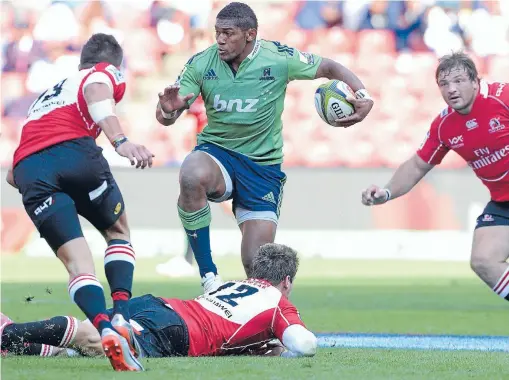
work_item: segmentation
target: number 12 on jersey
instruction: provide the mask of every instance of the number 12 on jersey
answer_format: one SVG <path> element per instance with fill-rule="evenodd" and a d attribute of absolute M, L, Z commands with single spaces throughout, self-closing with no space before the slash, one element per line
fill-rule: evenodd
<path fill-rule="evenodd" d="M 240 284 L 229 293 L 217 295 L 215 293 L 221 292 L 226 289 L 230 288 L 238 284 L 234 282 L 228 282 L 219 287 L 218 289 L 208 294 L 211 295 L 216 295 L 217 300 L 218 299 L 228 304 L 233 307 L 237 306 L 239 304 L 234 299 L 243 298 L 252 295 L 258 292 L 260 290 L 254 287 L 244 284 Z"/>

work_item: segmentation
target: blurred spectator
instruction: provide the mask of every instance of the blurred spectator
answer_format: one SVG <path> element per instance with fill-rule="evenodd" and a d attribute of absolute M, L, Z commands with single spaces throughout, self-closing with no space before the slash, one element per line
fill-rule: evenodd
<path fill-rule="evenodd" d="M 325 128 L 314 110 L 312 95 L 317 84 L 310 82 L 289 85 L 284 116 L 287 163 L 297 165 L 347 166 L 390 165 L 400 159 L 394 151 L 387 148 L 387 135 L 395 145 L 421 139 L 429 123 L 441 106 L 432 77 L 436 57 L 463 48 L 478 61 L 481 74 L 493 79 L 506 80 L 500 76 L 509 71 L 509 0 L 414 0 L 274 1 L 246 0 L 258 15 L 261 38 L 277 40 L 300 49 L 311 50 L 357 68 L 364 82 L 378 98 L 376 108 L 367 123 L 379 125 L 378 133 L 367 133 L 363 126 L 340 134 Z M 0 8 L 2 13 L 0 34 L 2 75 L 1 107 L 3 116 L 0 163 L 7 164 L 19 137 L 21 119 L 25 117 L 30 104 L 46 89 L 76 70 L 81 45 L 93 33 L 102 32 L 112 34 L 122 43 L 125 53 L 123 65 L 126 73 L 128 95 L 118 111 L 131 135 L 141 139 L 155 151 L 157 165 L 178 165 L 193 146 L 197 130 L 203 128 L 206 118 L 201 98 L 173 127 L 162 129 L 153 119 L 154 106 L 160 89 L 171 83 L 189 57 L 213 44 L 215 15 L 229 0 L 35 0 L 31 1 L 1 1 Z M 98 140 L 106 143 L 105 156 L 114 165 L 126 165 L 125 161 L 118 161 L 105 140 Z M 335 148 L 338 144 L 355 150 L 355 154 L 346 154 Z M 394 112 L 394 99 L 402 99 L 398 112 Z M 409 123 L 415 126 L 411 131 L 404 129 Z"/>

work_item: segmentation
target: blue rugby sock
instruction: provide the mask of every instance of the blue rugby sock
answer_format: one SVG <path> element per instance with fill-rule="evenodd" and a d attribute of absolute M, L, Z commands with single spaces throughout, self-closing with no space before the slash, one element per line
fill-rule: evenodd
<path fill-rule="evenodd" d="M 201 277 L 210 272 L 217 274 L 217 268 L 213 261 L 211 252 L 209 227 L 211 222 L 211 214 L 209 205 L 207 202 L 206 206 L 199 210 L 192 212 L 187 212 L 178 207 L 179 216 L 187 235 L 189 242 L 194 253 L 195 259 L 198 265 Z"/>

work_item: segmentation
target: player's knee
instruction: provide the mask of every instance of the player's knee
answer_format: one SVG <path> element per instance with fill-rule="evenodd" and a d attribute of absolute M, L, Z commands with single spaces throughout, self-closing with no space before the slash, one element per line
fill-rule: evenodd
<path fill-rule="evenodd" d="M 88 356 L 94 356 L 103 355 L 103 351 L 100 336 L 96 328 L 88 321 L 80 322 L 76 336 L 73 342 L 73 346 L 85 355 Z"/>
<path fill-rule="evenodd" d="M 480 278 L 484 279 L 488 276 L 489 270 L 490 268 L 493 264 L 489 258 L 480 254 L 474 254 L 471 256 L 470 263 L 471 268 Z"/>
<path fill-rule="evenodd" d="M 124 212 L 113 225 L 104 231 L 103 230 L 103 234 L 107 241 L 114 239 L 120 239 L 130 241 L 130 230 L 128 225 L 126 213 Z"/>
<path fill-rule="evenodd" d="M 203 192 L 205 195 L 205 189 L 207 188 L 210 181 L 210 173 L 207 172 L 206 168 L 195 166 L 191 166 L 186 168 L 182 168 L 179 179 L 181 194 L 193 194 L 199 192 Z"/>

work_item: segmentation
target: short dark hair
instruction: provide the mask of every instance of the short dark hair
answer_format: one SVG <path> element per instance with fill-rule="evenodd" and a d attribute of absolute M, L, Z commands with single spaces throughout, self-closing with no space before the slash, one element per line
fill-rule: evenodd
<path fill-rule="evenodd" d="M 463 68 L 466 72 L 470 80 L 474 81 L 479 79 L 477 69 L 472 59 L 466 54 L 460 51 L 443 56 L 439 60 L 439 64 L 437 68 L 435 73 L 436 81 L 438 82 L 439 75 L 443 72 L 448 73 L 452 70 L 456 68 Z"/>
<path fill-rule="evenodd" d="M 218 14 L 216 18 L 219 19 L 231 19 L 235 21 L 235 26 L 239 27 L 240 29 L 245 30 L 252 28 L 257 29 L 258 25 L 257 17 L 251 7 L 244 3 L 238 2 L 232 2 L 225 6 Z"/>
<path fill-rule="evenodd" d="M 250 278 L 265 280 L 276 286 L 280 284 L 288 276 L 290 277 L 290 281 L 293 282 L 297 272 L 299 264 L 299 259 L 295 250 L 285 245 L 272 243 L 268 243 L 261 246 L 258 250 L 253 260 L 252 266 L 249 275 Z"/>
<path fill-rule="evenodd" d="M 115 38 L 111 35 L 100 33 L 92 35 L 82 48 L 80 59 L 80 64 L 81 68 L 89 68 L 100 62 L 107 62 L 117 67 L 121 65 L 123 58 L 123 50 Z"/>

